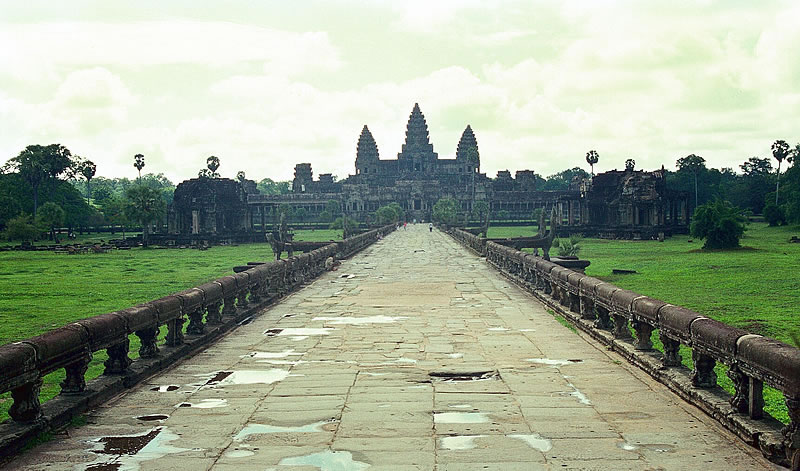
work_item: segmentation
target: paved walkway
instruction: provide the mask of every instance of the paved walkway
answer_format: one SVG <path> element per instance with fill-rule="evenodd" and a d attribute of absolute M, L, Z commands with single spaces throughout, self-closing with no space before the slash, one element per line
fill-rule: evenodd
<path fill-rule="evenodd" d="M 400 470 L 675 469 L 732 470 L 771 469 L 769 463 L 701 413 L 610 353 L 559 324 L 536 300 L 508 282 L 445 235 L 418 224 L 392 234 L 270 310 L 195 357 L 127 393 L 88 416 L 88 423 L 33 450 L 8 466 L 13 469 L 60 470 L 317 470 Z"/>

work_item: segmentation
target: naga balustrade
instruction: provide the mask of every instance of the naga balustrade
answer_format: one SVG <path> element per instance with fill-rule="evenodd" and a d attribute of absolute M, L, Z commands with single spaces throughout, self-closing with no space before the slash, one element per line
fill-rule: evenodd
<path fill-rule="evenodd" d="M 546 260 L 478 237 L 454 228 L 450 234 L 465 246 L 486 257 L 487 261 L 506 276 L 562 312 L 586 331 L 609 331 L 614 343 L 620 341 L 631 344 L 635 352 L 653 352 L 652 333 L 657 332 L 664 348 L 660 356 L 660 368 L 666 370 L 681 367 L 680 345 L 691 348 L 693 364 L 689 377 L 691 387 L 700 390 L 717 388 L 717 378 L 714 368 L 718 363 L 728 366 L 727 374 L 734 384 L 734 393 L 729 399 L 730 409 L 723 414 L 738 414 L 768 426 L 764 421 L 763 385 L 767 385 L 783 392 L 790 421 L 781 431 L 782 441 L 777 452 L 773 443 L 761 443 L 763 433 L 754 433 L 751 444 L 760 446 L 768 459 L 800 469 L 800 349 L 770 338 L 750 333 L 706 317 L 689 309 L 660 301 L 568 269 Z M 724 419 L 715 417 L 726 425 L 731 425 Z M 608 339 L 602 335 L 593 335 L 602 340 Z M 692 393 L 683 395 L 692 399 Z"/>
<path fill-rule="evenodd" d="M 393 230 L 395 226 L 384 226 L 287 259 L 255 264 L 237 272 L 177 293 L 121 310 L 77 321 L 35 337 L 0 346 L 0 393 L 11 392 L 13 403 L 8 412 L 15 423 L 42 423 L 43 411 L 39 396 L 43 376 L 61 369 L 65 370 L 65 379 L 61 383 L 61 396 L 86 394 L 85 374 L 94 352 L 106 350 L 108 357 L 104 364 L 104 375 L 127 375 L 135 361 L 129 358 L 130 335 L 136 335 L 140 341 L 139 357 L 144 359 L 157 357 L 161 354 L 157 339 L 161 326 L 167 326 L 165 348 L 177 348 L 186 342 L 185 335 L 197 337 L 205 333 L 207 326 L 216 326 L 244 311 L 251 303 L 263 305 L 270 303 L 324 272 L 328 258 L 345 258 L 361 250 Z M 184 332 L 183 326 L 187 319 L 189 323 Z"/>

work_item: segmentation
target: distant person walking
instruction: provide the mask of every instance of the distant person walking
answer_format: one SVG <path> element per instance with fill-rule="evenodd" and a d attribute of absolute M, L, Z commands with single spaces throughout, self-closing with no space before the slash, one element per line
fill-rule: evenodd
<path fill-rule="evenodd" d="M 432 232 L 433 227 L 431 222 L 430 224 L 429 222 L 429 232 Z"/>
<path fill-rule="evenodd" d="M 407 222 L 408 221 L 404 222 L 403 227 L 404 230 L 406 230 L 407 226 Z"/>

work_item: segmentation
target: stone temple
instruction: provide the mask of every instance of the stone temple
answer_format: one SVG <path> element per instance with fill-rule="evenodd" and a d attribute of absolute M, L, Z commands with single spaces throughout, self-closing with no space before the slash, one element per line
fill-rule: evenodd
<path fill-rule="evenodd" d="M 560 232 L 615 238 L 649 238 L 687 231 L 689 217 L 688 194 L 667 189 L 664 169 L 648 172 L 629 169 L 599 174 L 590 179 L 573 181 L 567 191 L 544 191 L 537 188 L 533 170 L 499 171 L 494 179 L 481 172 L 477 138 L 468 124 L 455 148 L 455 158 L 440 158 L 430 140 L 427 123 L 419 105 L 415 104 L 407 121 L 405 141 L 395 159 L 381 159 L 377 143 L 365 124 L 356 143 L 355 173 L 337 182 L 331 174 L 320 174 L 315 181 L 311 163 L 297 163 L 290 193 L 283 195 L 263 195 L 256 191 L 254 181 L 199 178 L 188 180 L 178 185 L 169 213 L 168 232 L 176 239 L 230 238 L 236 240 L 263 240 L 262 233 L 270 230 L 277 207 L 285 203 L 296 209 L 303 208 L 308 221 L 315 221 L 331 201 L 337 202 L 339 209 L 349 217 L 362 222 L 372 222 L 377 208 L 396 202 L 406 211 L 407 220 L 430 221 L 434 204 L 443 197 L 456 199 L 464 211 L 471 211 L 474 202 L 486 201 L 493 215 L 505 210 L 512 219 L 530 219 L 535 208 L 542 208 L 548 215 L 554 207 L 560 218 Z"/>

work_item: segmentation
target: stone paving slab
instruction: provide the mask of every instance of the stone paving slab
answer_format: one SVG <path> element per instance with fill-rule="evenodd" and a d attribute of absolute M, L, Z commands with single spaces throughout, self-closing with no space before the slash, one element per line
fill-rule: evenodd
<path fill-rule="evenodd" d="M 774 469 L 773 465 L 706 416 L 618 357 L 559 324 L 540 303 L 440 232 L 430 233 L 425 225 L 412 225 L 406 230 L 399 230 L 254 319 L 208 349 L 87 414 L 88 425 L 69 430 L 11 462 L 8 469 L 53 470 L 372 470 L 532 470 L 579 469 L 626 470 L 663 469 Z M 224 380 L 212 381 L 220 372 L 231 372 Z"/>

